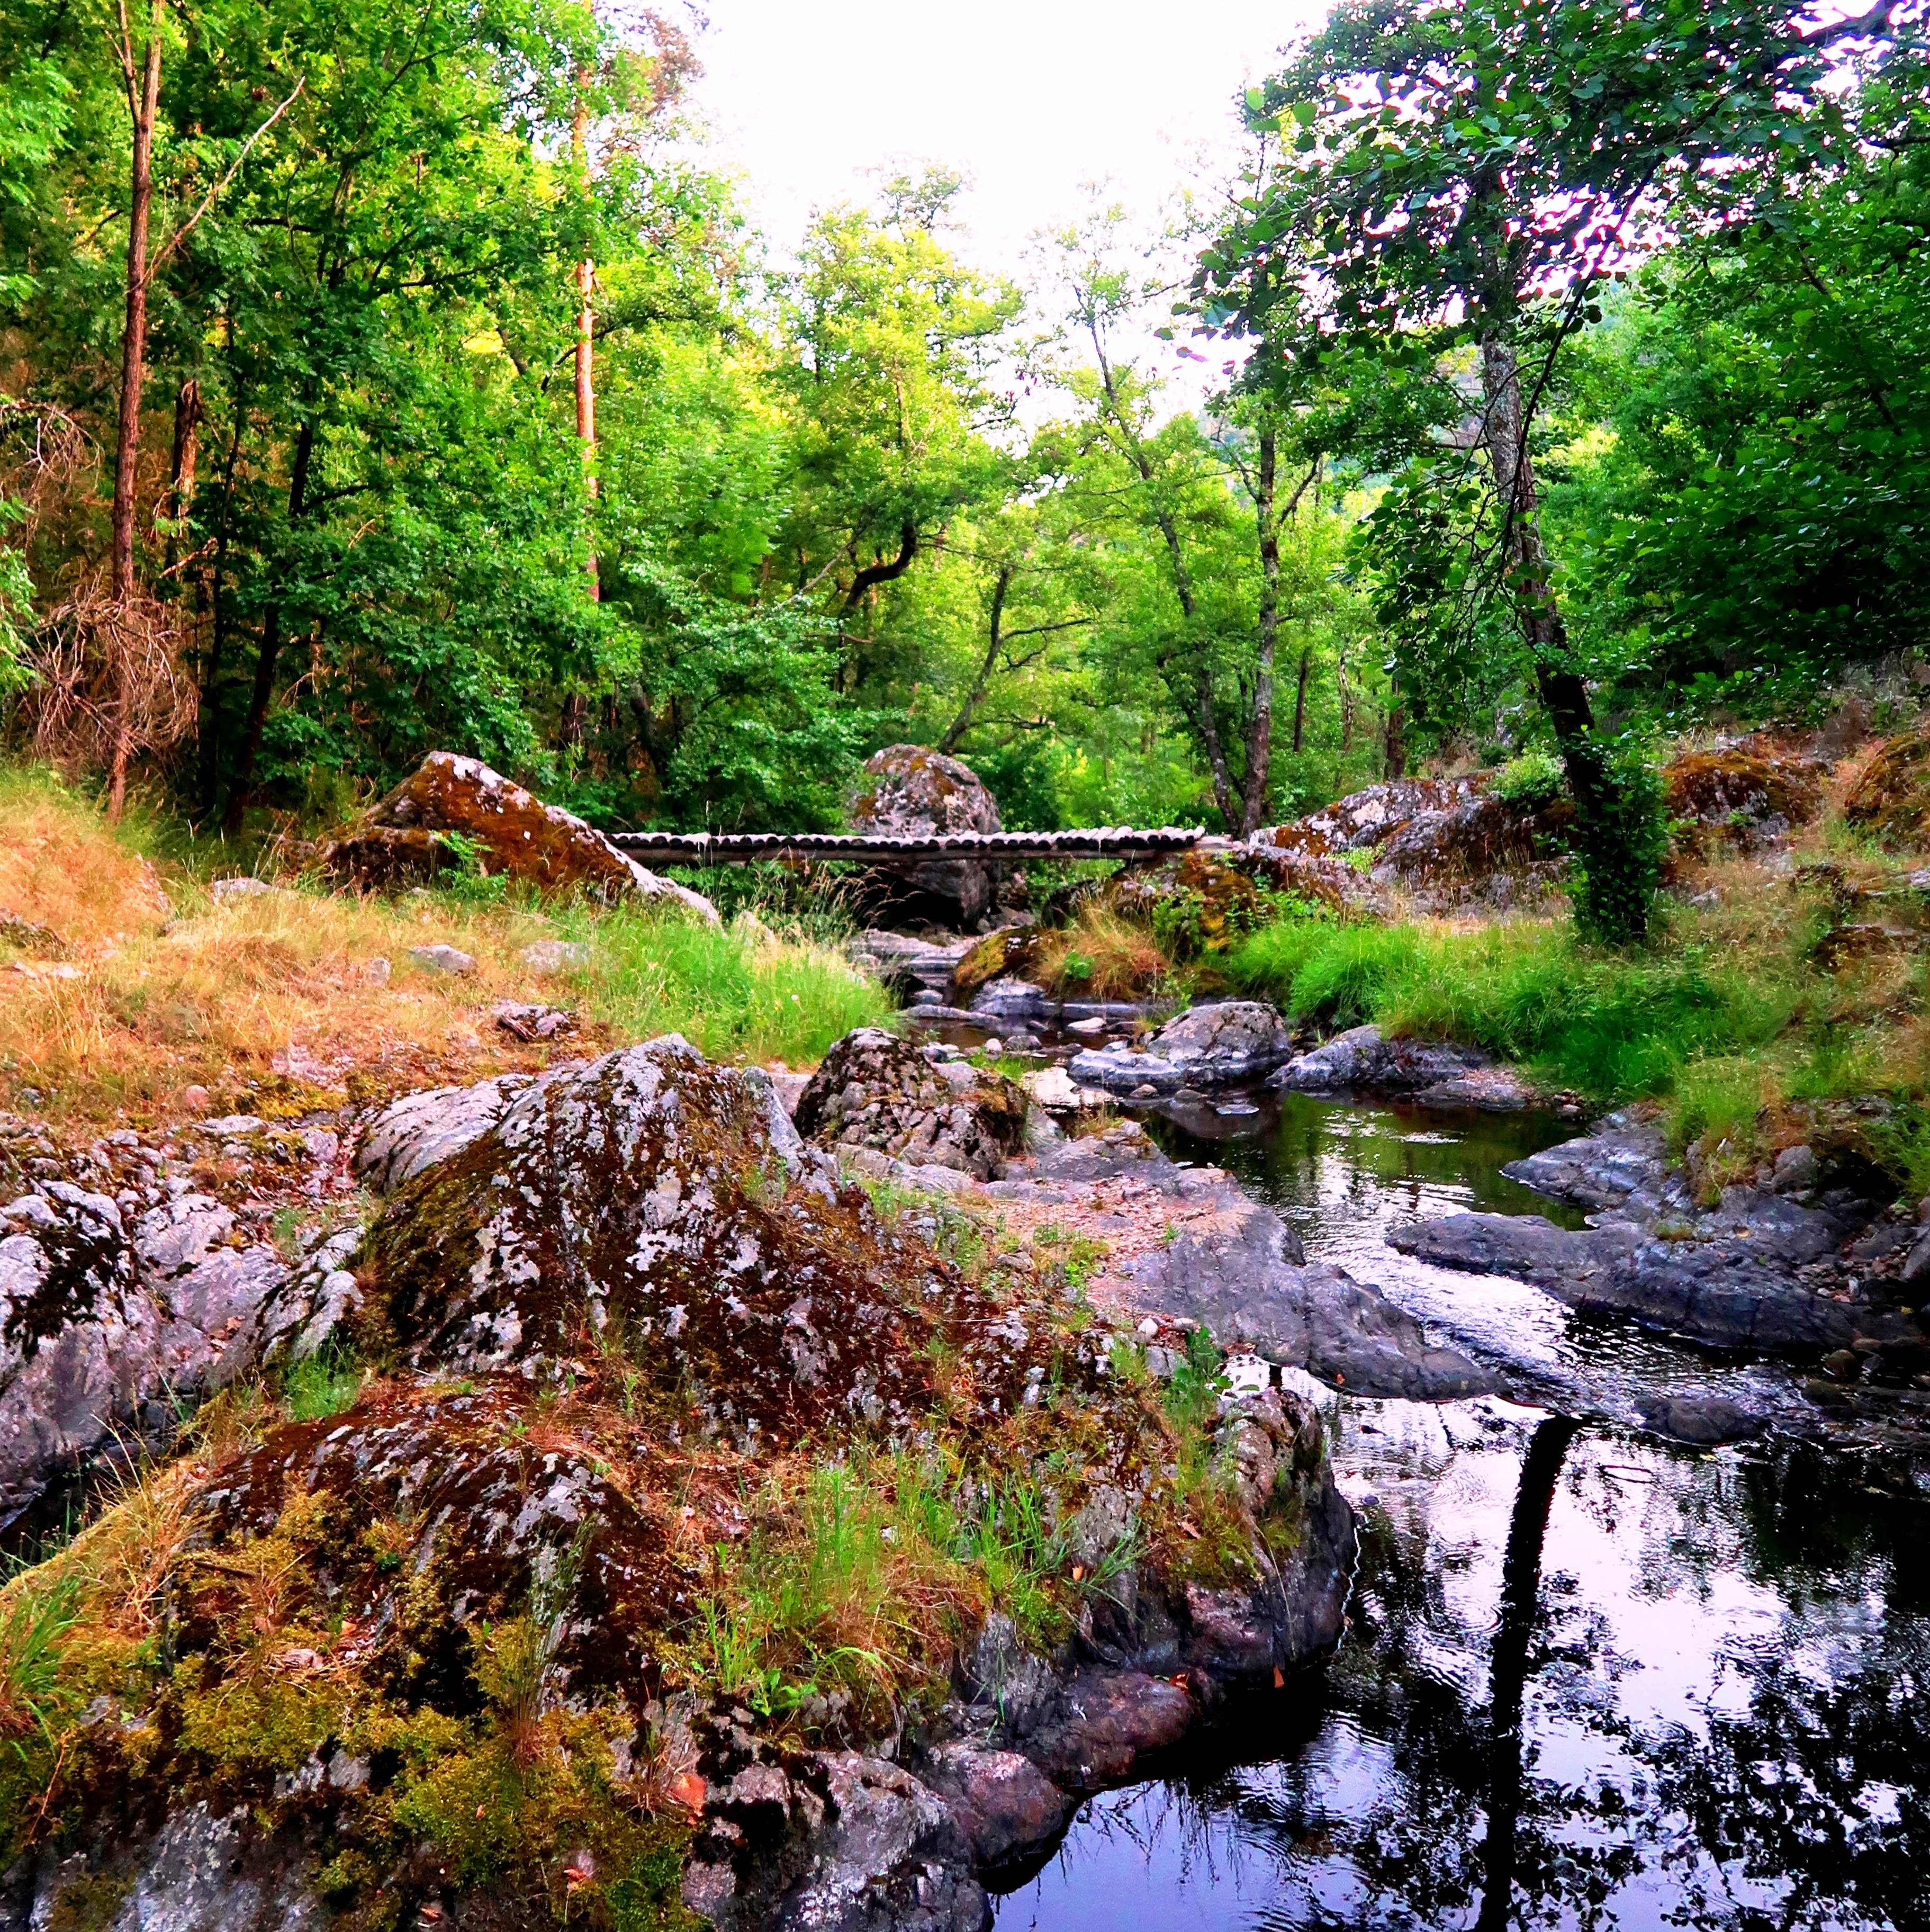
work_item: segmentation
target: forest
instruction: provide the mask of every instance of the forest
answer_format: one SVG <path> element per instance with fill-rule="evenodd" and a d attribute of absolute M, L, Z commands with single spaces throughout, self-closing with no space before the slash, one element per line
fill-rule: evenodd
<path fill-rule="evenodd" d="M 1009 827 L 1197 822 L 1239 836 L 1385 776 L 1558 754 L 1578 802 L 1581 872 L 1646 878 L 1647 766 L 1657 734 L 1801 717 L 1848 680 L 1894 706 L 1929 674 L 1920 532 L 1930 509 L 1930 133 L 1917 7 L 1815 12 L 1769 0 L 1347 0 L 1238 100 L 1243 159 L 1230 178 L 1179 182 L 1164 209 L 1125 207 L 1101 184 L 1035 245 L 1023 286 L 974 266 L 955 170 L 881 171 L 872 197 L 820 210 L 795 260 L 776 258 L 688 109 L 702 50 L 691 22 L 558 0 L 4 1 L 0 122 L 0 653 L 11 746 L 89 776 L 117 816 L 130 784 L 209 829 L 334 818 L 436 746 L 478 754 L 609 828 L 832 828 L 862 758 L 907 736 L 961 756 L 990 784 Z"/>

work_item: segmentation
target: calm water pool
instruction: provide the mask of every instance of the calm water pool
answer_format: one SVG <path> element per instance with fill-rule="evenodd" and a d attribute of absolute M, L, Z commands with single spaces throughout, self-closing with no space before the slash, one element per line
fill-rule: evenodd
<path fill-rule="evenodd" d="M 1617 1423 L 1644 1384 L 1743 1378 L 1773 1394 L 1779 1377 L 1575 1318 L 1531 1289 L 1401 1263 L 1379 1241 L 1395 1221 L 1462 1208 L 1548 1211 L 1496 1172 L 1503 1161 L 1576 1131 L 1572 1124 L 1518 1117 L 1455 1118 L 1290 1098 L 1284 1111 L 1159 1126 L 1170 1151 L 1227 1166 L 1293 1219 L 1308 1249 L 1382 1285 L 1437 1328 L 1515 1374 L 1521 1399 L 1433 1406 L 1320 1396 L 1330 1418 L 1337 1474 L 1364 1508 L 1361 1566 L 1345 1642 L 1327 1670 L 1173 1776 L 1094 1799 L 1047 1868 L 999 1903 L 999 1932 L 1234 1932 L 1234 1928 L 1721 1928 L 1730 1932 L 1930 1928 L 1930 1504 L 1922 1466 L 1856 1444 L 1782 1440 L 1749 1452 L 1676 1450 Z"/>

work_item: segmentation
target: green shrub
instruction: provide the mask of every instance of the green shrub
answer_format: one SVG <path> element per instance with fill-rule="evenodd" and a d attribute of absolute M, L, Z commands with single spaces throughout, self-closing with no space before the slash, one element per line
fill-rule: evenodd
<path fill-rule="evenodd" d="M 1526 811 L 1539 811 L 1553 803 L 1561 794 L 1566 782 L 1560 762 L 1546 750 L 1530 749 L 1502 766 L 1494 776 L 1491 789 L 1497 796 Z"/>

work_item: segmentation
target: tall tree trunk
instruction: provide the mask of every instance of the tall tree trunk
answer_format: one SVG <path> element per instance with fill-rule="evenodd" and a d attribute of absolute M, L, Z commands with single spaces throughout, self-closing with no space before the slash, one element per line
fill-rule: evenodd
<path fill-rule="evenodd" d="M 1297 754 L 1303 750 L 1306 698 L 1313 658 L 1311 644 L 1303 646 L 1299 663 L 1292 737 L 1292 750 Z"/>
<path fill-rule="evenodd" d="M 593 356 L 595 318 L 593 261 L 586 257 L 575 266 L 575 280 L 579 297 L 574 350 L 574 383 L 577 433 L 582 446 L 588 496 L 593 502 L 599 492 L 594 467 L 596 437 Z M 582 92 L 589 79 L 586 71 L 578 71 L 578 92 L 572 122 L 572 154 L 577 168 L 587 172 L 587 106 Z M 600 601 L 599 562 L 592 543 L 588 566 L 592 600 Z"/>
<path fill-rule="evenodd" d="M 1255 505 L 1261 575 L 1256 672 L 1252 712 L 1247 732 L 1244 796 L 1237 836 L 1247 838 L 1259 828 L 1266 815 L 1272 747 L 1275 662 L 1279 624 L 1279 545 L 1275 513 L 1278 436 L 1270 426 L 1260 433 Z"/>
<path fill-rule="evenodd" d="M 1524 1457 L 1504 1557 L 1501 1606 L 1491 1659 L 1490 1771 L 1486 1836 L 1482 1850 L 1484 1882 L 1479 1932 L 1505 1932 L 1511 1922 L 1518 1818 L 1521 1798 L 1522 1720 L 1529 1648 L 1535 1623 L 1544 1543 L 1555 1487 L 1567 1449 L 1579 1426 L 1569 1418 L 1552 1417 L 1537 1425 Z"/>
<path fill-rule="evenodd" d="M 196 485 L 199 429 L 204 412 L 199 382 L 191 377 L 182 382 L 176 398 L 170 474 L 170 520 L 176 526 L 169 537 L 168 551 L 170 568 L 175 559 L 176 546 L 190 513 Z"/>
<path fill-rule="evenodd" d="M 235 423 L 224 461 L 221 496 L 208 591 L 211 619 L 210 643 L 199 711 L 199 791 L 202 812 L 211 812 L 217 799 L 219 782 L 219 742 L 217 701 L 229 623 L 229 609 L 223 593 L 229 544 L 232 532 L 234 482 L 247 410 L 238 386 L 234 393 Z"/>
<path fill-rule="evenodd" d="M 282 606 L 278 596 L 268 604 L 264 613 L 262 638 L 249 707 L 223 818 L 223 831 L 231 836 L 241 830 L 274 685 L 274 673 L 281 643 Z M 313 417 L 304 422 L 298 432 L 290 488 L 289 523 L 291 534 L 304 514 L 314 440 Z"/>
<path fill-rule="evenodd" d="M 1507 332 L 1497 326 L 1485 334 L 1481 344 L 1487 438 L 1505 526 L 1503 556 L 1521 626 L 1530 652 L 1539 692 L 1563 749 L 1591 738 L 1595 725 L 1584 680 L 1563 662 L 1567 641 L 1539 526 L 1538 491 L 1528 446 L 1518 364 Z"/>
<path fill-rule="evenodd" d="M 1503 518 L 1502 560 L 1534 668 L 1537 690 L 1554 730 L 1576 810 L 1575 844 L 1584 882 L 1576 910 L 1601 936 L 1617 941 L 1639 939 L 1647 930 L 1654 871 L 1653 842 L 1643 824 L 1644 803 L 1619 775 L 1596 729 L 1585 680 L 1567 662 L 1567 640 L 1539 522 L 1539 504 L 1518 364 L 1509 328 L 1498 323 L 1488 328 L 1480 340 L 1487 440 Z"/>
<path fill-rule="evenodd" d="M 137 68 L 131 25 L 123 1 L 119 14 L 120 51 L 131 126 L 130 194 L 121 377 L 110 544 L 112 596 L 115 628 L 112 738 L 108 811 L 110 822 L 118 822 L 124 808 L 127 768 L 132 748 L 133 632 L 140 620 L 134 607 L 133 538 L 147 320 L 148 237 L 152 198 L 152 143 L 157 112 L 164 20 L 163 0 L 151 0 L 147 42 Z"/>
<path fill-rule="evenodd" d="M 1389 704 L 1384 722 L 1383 751 L 1385 778 L 1389 781 L 1401 779 L 1405 774 L 1404 713 L 1397 692 L 1391 692 Z"/>

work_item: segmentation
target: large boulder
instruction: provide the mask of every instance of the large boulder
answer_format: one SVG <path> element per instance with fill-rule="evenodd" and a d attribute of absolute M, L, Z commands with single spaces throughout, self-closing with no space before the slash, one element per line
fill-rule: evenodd
<path fill-rule="evenodd" d="M 1349 893 L 1335 869 L 1350 869 L 1349 855 L 1367 856 L 1368 884 L 1383 888 L 1397 885 L 1443 906 L 1473 896 L 1500 904 L 1532 898 L 1550 889 L 1559 874 L 1572 806 L 1558 796 L 1503 796 L 1489 774 L 1449 779 L 1399 779 L 1367 788 L 1291 824 L 1262 830 L 1239 849 L 1268 855 L 1282 873 L 1278 886 L 1338 903 L 1358 903 L 1360 887 Z M 1283 869 L 1289 862 L 1308 870 L 1307 884 L 1299 888 Z M 1320 890 L 1323 876 L 1334 881 L 1326 891 Z"/>
<path fill-rule="evenodd" d="M 1238 1084 L 1259 1079 L 1288 1059 L 1292 1050 L 1290 1036 L 1278 1011 L 1263 1002 L 1236 1000 L 1194 1007 L 1168 1022 L 1144 1048 L 1116 1046 L 1084 1050 L 1074 1057 L 1068 1071 L 1074 1081 L 1129 1094 L 1144 1087 L 1164 1095 L 1188 1085 L 1205 1088 Z"/>
<path fill-rule="evenodd" d="M 1692 856 L 1723 844 L 1745 850 L 1754 850 L 1815 818 L 1822 806 L 1822 782 L 1828 766 L 1764 734 L 1683 754 L 1662 768 L 1665 809 L 1674 827 L 1677 853 Z"/>
<path fill-rule="evenodd" d="M 911 1166 L 946 1168 L 984 1181 L 1022 1147 L 1026 1110 L 1023 1092 L 1004 1076 L 962 1063 L 935 1063 L 883 1028 L 862 1028 L 835 1043 L 799 1100 L 795 1118 L 799 1132 L 826 1147 L 874 1149 Z"/>
<path fill-rule="evenodd" d="M 1845 815 L 1852 825 L 1871 833 L 1888 845 L 1921 848 L 1930 837 L 1930 721 L 1884 742 L 1851 788 L 1845 802 Z"/>
<path fill-rule="evenodd" d="M 52 1484 L 95 1457 L 143 1441 L 163 1445 L 176 1430 L 182 1409 L 256 1366 L 260 1354 L 259 1312 L 288 1273 L 274 1248 L 247 1240 L 231 1210 L 209 1196 L 160 1183 L 161 1156 L 124 1136 L 124 1143 L 62 1155 L 32 1130 L 0 1121 L 0 1179 L 22 1190 L 0 1209 L 0 1522 L 31 1506 Z"/>
<path fill-rule="evenodd" d="M 885 748 L 868 760 L 847 808 L 847 821 L 854 832 L 890 838 L 997 832 L 1002 829 L 996 801 L 975 772 L 957 759 L 925 747 L 902 744 Z M 982 860 L 914 860 L 877 868 L 880 896 L 900 916 L 922 916 L 950 926 L 971 926 L 991 910 L 998 882 L 995 866 Z"/>
<path fill-rule="evenodd" d="M 612 903 L 629 897 L 680 906 L 713 924 L 718 917 L 709 900 L 651 872 L 623 854 L 586 822 L 541 800 L 480 761 L 442 751 L 427 754 L 414 773 L 371 808 L 359 826 L 323 848 L 319 862 L 329 875 L 365 890 L 387 890 L 421 884 L 461 862 L 448 834 L 470 842 L 484 872 L 529 883 L 547 892 L 581 892 Z"/>
<path fill-rule="evenodd" d="M 1494 1112 L 1518 1111 L 1533 1103 L 1538 1094 L 1531 1082 L 1515 1070 L 1497 1066 L 1479 1048 L 1451 1042 L 1429 1042 L 1386 1035 L 1371 1024 L 1349 1030 L 1286 1063 L 1269 1078 L 1268 1085 L 1290 1091 L 1323 1093 L 1356 1090 L 1413 1096 L 1425 1106 Z"/>

